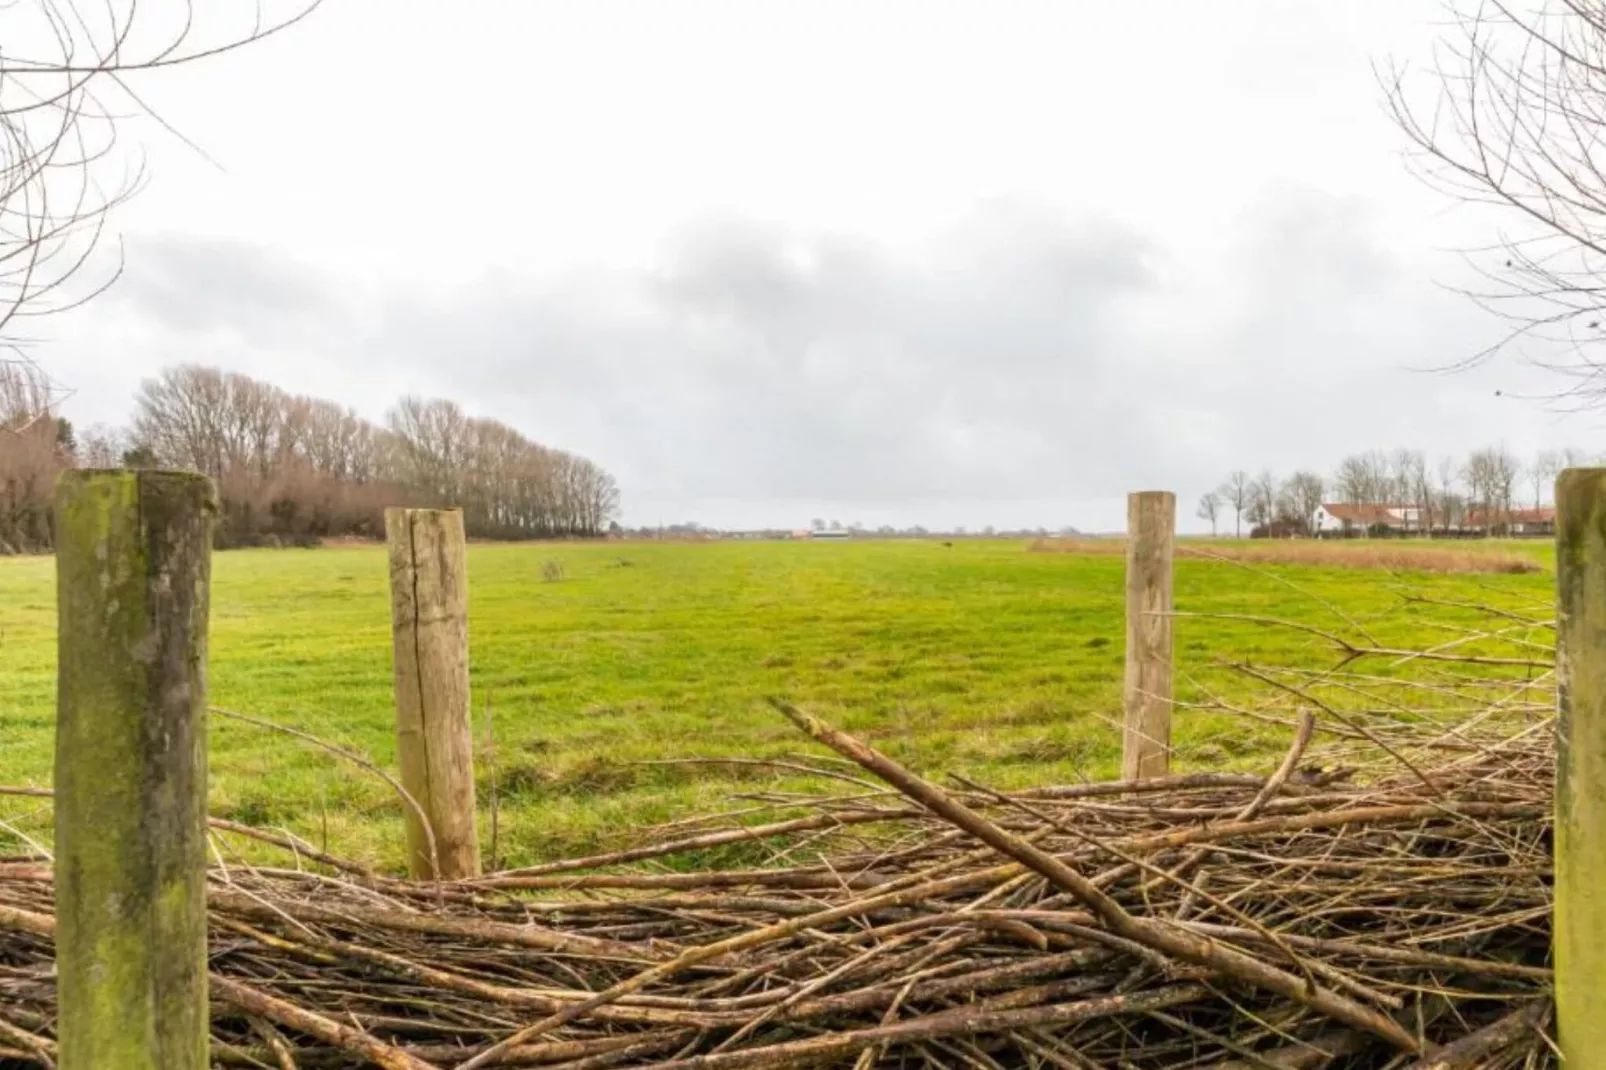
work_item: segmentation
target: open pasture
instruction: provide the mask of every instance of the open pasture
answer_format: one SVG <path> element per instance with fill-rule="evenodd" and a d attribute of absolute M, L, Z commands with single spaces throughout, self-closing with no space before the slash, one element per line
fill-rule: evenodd
<path fill-rule="evenodd" d="M 743 806 L 740 793 L 820 789 L 821 780 L 749 761 L 818 753 L 764 702 L 771 694 L 817 712 L 916 769 L 964 774 L 1002 787 L 1111 777 L 1119 771 L 1124 561 L 1112 553 L 1031 553 L 1021 541 L 969 540 L 959 542 L 480 544 L 469 548 L 471 652 L 483 845 L 495 796 L 498 865 L 610 849 L 666 834 L 661 827 L 689 814 Z M 1231 710 L 1187 708 L 1217 695 L 1236 705 L 1250 690 L 1232 662 L 1324 668 L 1336 663 L 1332 642 L 1309 632 L 1227 616 L 1273 618 L 1409 650 L 1446 640 L 1446 626 L 1475 618 L 1457 607 L 1408 603 L 1407 594 L 1463 603 L 1529 604 L 1542 617 L 1554 595 L 1548 543 L 1498 548 L 1539 561 L 1539 573 L 1393 573 L 1372 569 L 1216 561 L 1179 553 L 1176 565 L 1177 716 L 1175 769 L 1267 768 L 1286 746 L 1287 730 Z M 389 601 L 382 547 L 219 552 L 213 564 L 210 688 L 213 705 L 296 727 L 394 769 Z M 306 743 L 221 717 L 210 723 L 212 813 L 257 825 L 282 825 L 350 856 L 393 867 L 401 858 L 400 802 L 373 774 Z M 51 558 L 0 559 L 0 784 L 49 784 L 53 738 L 55 615 Z M 34 800 L 10 799 L 4 810 L 16 828 L 47 839 L 49 813 Z M 562 579 L 547 578 L 549 561 L 562 562 Z M 702 864 L 744 860 L 712 853 Z"/>

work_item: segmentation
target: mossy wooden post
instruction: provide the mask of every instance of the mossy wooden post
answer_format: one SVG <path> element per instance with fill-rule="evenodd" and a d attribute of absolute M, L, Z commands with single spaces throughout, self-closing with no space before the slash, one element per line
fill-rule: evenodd
<path fill-rule="evenodd" d="M 1172 708 L 1172 563 L 1176 497 L 1169 491 L 1147 491 L 1128 495 L 1128 538 L 1126 556 L 1126 644 L 1124 690 L 1123 778 L 1131 780 L 1165 776 L 1169 769 Z"/>
<path fill-rule="evenodd" d="M 209 1014 L 206 945 L 206 665 L 213 489 L 207 478 L 179 472 L 82 470 L 65 472 L 56 486 L 58 637 L 58 703 L 55 775 L 55 897 L 60 1070 L 202 1070 L 208 1067 Z"/>
<path fill-rule="evenodd" d="M 466 554 L 462 511 L 391 508 L 385 515 L 390 562 L 399 755 L 403 786 L 430 822 L 428 831 L 412 807 L 405 812 L 409 870 L 416 879 L 458 879 L 479 874 L 481 865 L 477 839 L 468 658 Z"/>
<path fill-rule="evenodd" d="M 1606 1016 L 1600 1009 L 1601 994 L 1606 990 L 1606 469 L 1572 469 L 1563 473 L 1557 483 L 1557 648 L 1558 696 L 1553 945 L 1559 1040 L 1568 1070 L 1603 1070 L 1606 1066 Z"/>

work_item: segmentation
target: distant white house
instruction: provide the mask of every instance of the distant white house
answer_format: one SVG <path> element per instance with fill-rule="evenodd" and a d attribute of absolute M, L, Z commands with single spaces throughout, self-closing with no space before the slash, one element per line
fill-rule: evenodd
<path fill-rule="evenodd" d="M 1329 503 L 1319 506 L 1313 518 L 1313 529 L 1319 535 L 1365 534 L 1373 531 L 1388 534 L 1403 534 L 1417 532 L 1421 527 L 1420 507 L 1414 505 L 1392 504 L 1361 505 L 1345 503 Z"/>

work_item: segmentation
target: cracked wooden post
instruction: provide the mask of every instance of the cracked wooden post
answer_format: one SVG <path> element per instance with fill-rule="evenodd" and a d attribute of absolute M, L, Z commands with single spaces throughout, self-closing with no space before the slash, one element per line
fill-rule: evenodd
<path fill-rule="evenodd" d="M 1124 691 L 1123 778 L 1131 780 L 1165 776 L 1169 770 L 1172 709 L 1172 558 L 1175 517 L 1175 495 L 1165 491 L 1136 492 L 1128 496 L 1128 536 L 1126 556 L 1126 645 Z"/>
<path fill-rule="evenodd" d="M 167 471 L 79 470 L 64 473 L 56 487 L 58 638 L 58 704 L 55 765 L 55 883 L 59 1067 L 63 1070 L 207 1070 L 209 1031 L 206 907 L 206 666 L 213 490 L 205 476 Z"/>
<path fill-rule="evenodd" d="M 1606 469 L 1571 469 L 1561 474 L 1556 486 L 1558 720 L 1555 807 L 1553 949 L 1558 1036 L 1568 1070 L 1606 1070 L 1606 1020 L 1598 1006 L 1602 982 L 1606 982 Z"/>
<path fill-rule="evenodd" d="M 466 553 L 462 511 L 391 508 L 385 514 L 392 602 L 399 759 L 402 785 L 428 820 L 428 828 L 414 807 L 405 807 L 409 872 L 417 879 L 458 879 L 479 874 L 481 864 L 477 837 L 468 662 Z"/>

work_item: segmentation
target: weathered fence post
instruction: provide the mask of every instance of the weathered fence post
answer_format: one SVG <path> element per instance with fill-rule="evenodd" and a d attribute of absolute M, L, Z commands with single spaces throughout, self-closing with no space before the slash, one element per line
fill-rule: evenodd
<path fill-rule="evenodd" d="M 1571 469 L 1562 474 L 1557 483 L 1557 648 L 1558 696 L 1553 945 L 1559 1040 L 1568 1070 L 1601 1070 L 1606 1067 L 1606 1018 L 1599 1005 L 1606 974 L 1606 469 Z"/>
<path fill-rule="evenodd" d="M 57 485 L 58 708 L 55 773 L 55 884 L 59 1057 L 60 1070 L 205 1070 L 209 1065 L 208 974 L 206 952 L 206 662 L 213 489 L 206 477 L 178 472 L 81 470 L 64 473 Z"/>
<path fill-rule="evenodd" d="M 1126 651 L 1124 691 L 1123 779 L 1146 779 L 1166 775 L 1169 769 L 1172 708 L 1172 555 L 1175 518 L 1175 495 L 1165 491 L 1131 493 L 1128 498 L 1128 539 L 1126 555 Z"/>
<path fill-rule="evenodd" d="M 429 829 L 409 806 L 406 817 L 409 870 L 416 879 L 459 879 L 480 873 L 473 760 L 468 663 L 466 552 L 462 513 L 458 510 L 391 508 L 384 514 L 390 561 L 399 756 L 403 786 L 427 817 Z"/>

